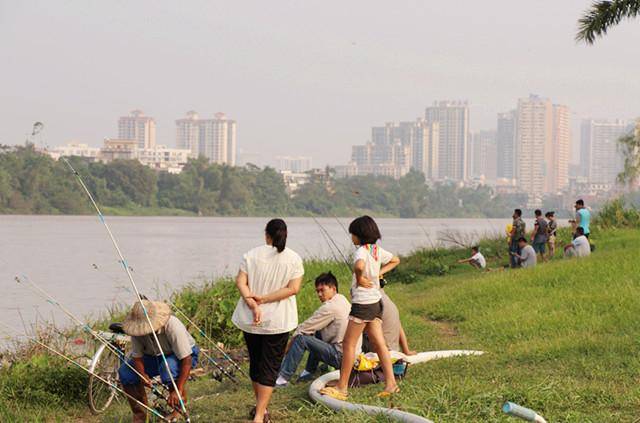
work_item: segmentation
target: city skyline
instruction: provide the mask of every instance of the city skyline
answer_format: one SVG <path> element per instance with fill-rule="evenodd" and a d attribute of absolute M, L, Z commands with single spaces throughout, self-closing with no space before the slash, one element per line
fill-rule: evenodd
<path fill-rule="evenodd" d="M 157 120 L 157 142 L 170 145 L 174 137 L 174 119 L 190 109 L 206 111 L 214 104 L 242 123 L 242 149 L 262 156 L 311 155 L 318 167 L 338 156 L 348 157 L 350 144 L 366 142 L 370 127 L 384 121 L 411 121 L 422 114 L 416 112 L 440 98 L 469 99 L 470 126 L 473 131 L 492 129 L 496 113 L 513 109 L 513 99 L 536 93 L 570 107 L 574 153 L 579 142 L 579 122 L 583 119 L 635 119 L 640 95 L 640 83 L 634 74 L 640 63 L 633 40 L 640 36 L 639 26 L 624 22 L 593 47 L 574 43 L 576 20 L 586 6 L 584 1 L 517 3 L 502 1 L 436 4 L 401 1 L 390 4 L 363 2 L 308 4 L 225 4 L 209 2 L 196 8 L 180 7 L 168 1 L 90 4 L 72 0 L 62 5 L 56 2 L 3 4 L 0 16 L 0 41 L 7 58 L 3 67 L 0 142 L 10 144 L 21 143 L 35 120 L 46 123 L 42 135 L 52 147 L 74 139 L 98 145 L 112 125 L 103 119 L 138 107 Z M 448 27 L 453 23 L 474 37 L 462 37 Z M 329 12 L 338 4 L 343 13 L 336 17 Z M 273 16 L 274 22 L 264 22 L 265 13 Z M 493 25 L 485 25 L 488 17 L 493 17 Z"/>

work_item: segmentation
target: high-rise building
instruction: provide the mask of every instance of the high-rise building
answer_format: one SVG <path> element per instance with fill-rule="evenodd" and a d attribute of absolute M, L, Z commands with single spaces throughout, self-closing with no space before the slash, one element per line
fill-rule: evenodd
<path fill-rule="evenodd" d="M 472 177 L 482 179 L 486 181 L 495 181 L 497 174 L 497 154 L 496 131 L 487 130 L 474 133 L 470 136 L 469 150 L 470 172 Z"/>
<path fill-rule="evenodd" d="M 516 178 L 516 120 L 517 114 L 515 110 L 503 113 L 499 113 L 497 119 L 497 130 L 496 139 L 497 149 L 496 168 L 497 177 L 511 181 Z"/>
<path fill-rule="evenodd" d="M 516 139 L 516 164 L 518 184 L 523 191 L 534 197 L 538 197 L 546 193 L 556 193 L 568 185 L 568 171 L 570 136 L 569 125 L 569 112 L 567 106 L 553 105 L 549 99 L 533 95 L 518 101 Z"/>
<path fill-rule="evenodd" d="M 199 156 L 199 117 L 197 112 L 193 111 L 188 111 L 185 118 L 176 120 L 177 132 L 176 144 L 177 148 L 190 150 L 193 158 Z"/>
<path fill-rule="evenodd" d="M 622 136 L 632 131 L 634 126 L 628 121 L 619 119 L 615 120 L 607 120 L 587 119 L 582 121 L 581 130 L 580 162 L 582 173 L 591 183 L 604 184 L 612 184 L 616 182 L 617 176 L 623 169 L 623 158 L 617 140 Z"/>
<path fill-rule="evenodd" d="M 569 176 L 570 146 L 571 142 L 570 127 L 570 115 L 568 107 L 563 105 L 553 105 L 553 121 L 552 134 L 553 138 L 551 156 L 548 165 L 549 192 L 553 193 L 557 193 L 568 187 L 569 181 Z"/>
<path fill-rule="evenodd" d="M 517 166 L 517 178 L 520 188 L 531 196 L 548 192 L 548 187 L 546 183 L 546 161 L 550 155 L 552 138 L 553 110 L 550 100 L 531 95 L 529 98 L 519 100 L 517 114 L 517 141 L 516 146 Z"/>
<path fill-rule="evenodd" d="M 412 168 L 422 172 L 427 180 L 434 180 L 439 178 L 438 169 L 439 125 L 436 121 L 428 125 L 424 119 L 418 119 L 415 125 L 415 134 L 412 141 Z"/>
<path fill-rule="evenodd" d="M 236 160 L 236 121 L 227 119 L 224 113 L 216 113 L 213 119 L 200 119 L 198 115 L 195 111 L 190 111 L 185 118 L 176 121 L 177 129 L 177 136 L 176 143 L 178 147 L 191 150 L 194 155 L 200 155 L 208 158 L 210 162 L 235 166 Z"/>
<path fill-rule="evenodd" d="M 276 168 L 281 171 L 287 171 L 295 173 L 301 173 L 306 172 L 312 169 L 312 158 L 307 156 L 301 156 L 297 157 L 289 156 L 276 156 Z"/>
<path fill-rule="evenodd" d="M 433 107 L 427 107 L 425 113 L 425 120 L 428 126 L 437 122 L 439 126 L 438 165 L 438 175 L 440 179 L 447 179 L 457 181 L 462 181 L 467 179 L 467 154 L 469 131 L 469 110 L 467 102 L 455 101 L 442 101 L 434 103 Z"/>
<path fill-rule="evenodd" d="M 120 139 L 137 140 L 137 148 L 144 149 L 153 149 L 156 145 L 156 127 L 154 119 L 145 115 L 141 110 L 135 110 L 130 112 L 129 116 L 120 117 L 118 121 L 118 138 Z"/>
<path fill-rule="evenodd" d="M 425 174 L 428 179 L 437 178 L 438 123 L 427 125 L 424 119 L 395 123 L 387 123 L 383 126 L 372 128 L 371 137 L 372 141 L 362 145 L 356 145 L 352 147 L 352 154 L 351 161 L 359 174 L 371 174 L 392 176 L 397 178 L 406 174 L 412 168 Z"/>

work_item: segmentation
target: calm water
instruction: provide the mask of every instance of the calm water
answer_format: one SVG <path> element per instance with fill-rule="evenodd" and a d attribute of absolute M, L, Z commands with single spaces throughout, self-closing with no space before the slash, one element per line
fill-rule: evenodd
<path fill-rule="evenodd" d="M 44 318 L 62 325 L 63 317 L 39 297 L 14 281 L 14 276 L 25 276 L 41 286 L 79 316 L 100 315 L 113 303 L 132 303 L 133 295 L 124 288 L 130 286 L 105 229 L 95 216 L 0 216 L 0 320 L 17 328 L 22 328 L 20 313 L 28 324 Z M 133 269 L 134 278 L 142 293 L 167 292 L 188 283 L 235 273 L 242 253 L 264 242 L 263 229 L 268 219 L 261 218 L 112 217 L 107 219 L 124 255 Z M 379 219 L 384 247 L 395 253 L 407 253 L 414 249 L 436 245 L 447 231 L 456 230 L 473 238 L 503 231 L 509 219 Z M 332 257 L 332 253 L 317 224 L 310 218 L 289 218 L 289 245 L 304 257 Z M 344 251 L 351 250 L 349 239 L 341 225 L 348 225 L 349 219 L 318 219 Z"/>

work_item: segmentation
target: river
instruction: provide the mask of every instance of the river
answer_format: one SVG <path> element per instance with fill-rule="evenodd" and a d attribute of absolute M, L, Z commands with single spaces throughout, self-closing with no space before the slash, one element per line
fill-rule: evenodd
<path fill-rule="evenodd" d="M 104 227 L 95 216 L 6 216 L 0 216 L 0 321 L 22 330 L 23 319 L 28 326 L 45 319 L 60 325 L 65 321 L 51 306 L 13 279 L 17 276 L 30 279 L 48 291 L 76 314 L 84 317 L 104 315 L 113 304 L 132 303 L 134 296 L 123 287 L 129 287 L 129 282 Z M 263 230 L 268 218 L 148 217 L 106 217 L 125 257 L 133 270 L 134 279 L 143 293 L 166 293 L 186 284 L 236 273 L 242 253 L 264 242 Z M 435 246 L 449 231 L 457 231 L 465 237 L 475 238 L 503 232 L 510 219 L 378 219 L 384 247 L 394 253 L 405 254 L 418 248 Z M 288 218 L 289 246 L 305 258 L 317 257 L 330 258 L 332 254 L 318 224 L 309 218 Z M 353 248 L 345 231 L 350 219 L 321 218 L 320 222 L 344 252 Z"/>

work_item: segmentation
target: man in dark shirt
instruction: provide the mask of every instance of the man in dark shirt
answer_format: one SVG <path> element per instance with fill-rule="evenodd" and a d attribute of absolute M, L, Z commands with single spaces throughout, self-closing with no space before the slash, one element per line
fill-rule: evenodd
<path fill-rule="evenodd" d="M 525 236 L 526 229 L 526 225 L 522 218 L 522 213 L 521 209 L 515 209 L 512 218 L 513 216 L 512 230 L 511 230 L 509 247 L 510 255 L 510 263 L 512 268 L 516 268 L 521 266 L 518 259 L 517 260 L 517 255 L 519 255 L 521 250 L 518 241 L 519 239 Z"/>
<path fill-rule="evenodd" d="M 546 246 L 548 239 L 548 226 L 547 222 L 542 215 L 542 211 L 538 209 L 534 211 L 535 216 L 535 220 L 534 229 L 531 236 L 531 242 L 535 252 L 540 255 L 543 262 L 546 261 L 545 253 L 546 251 Z"/>

